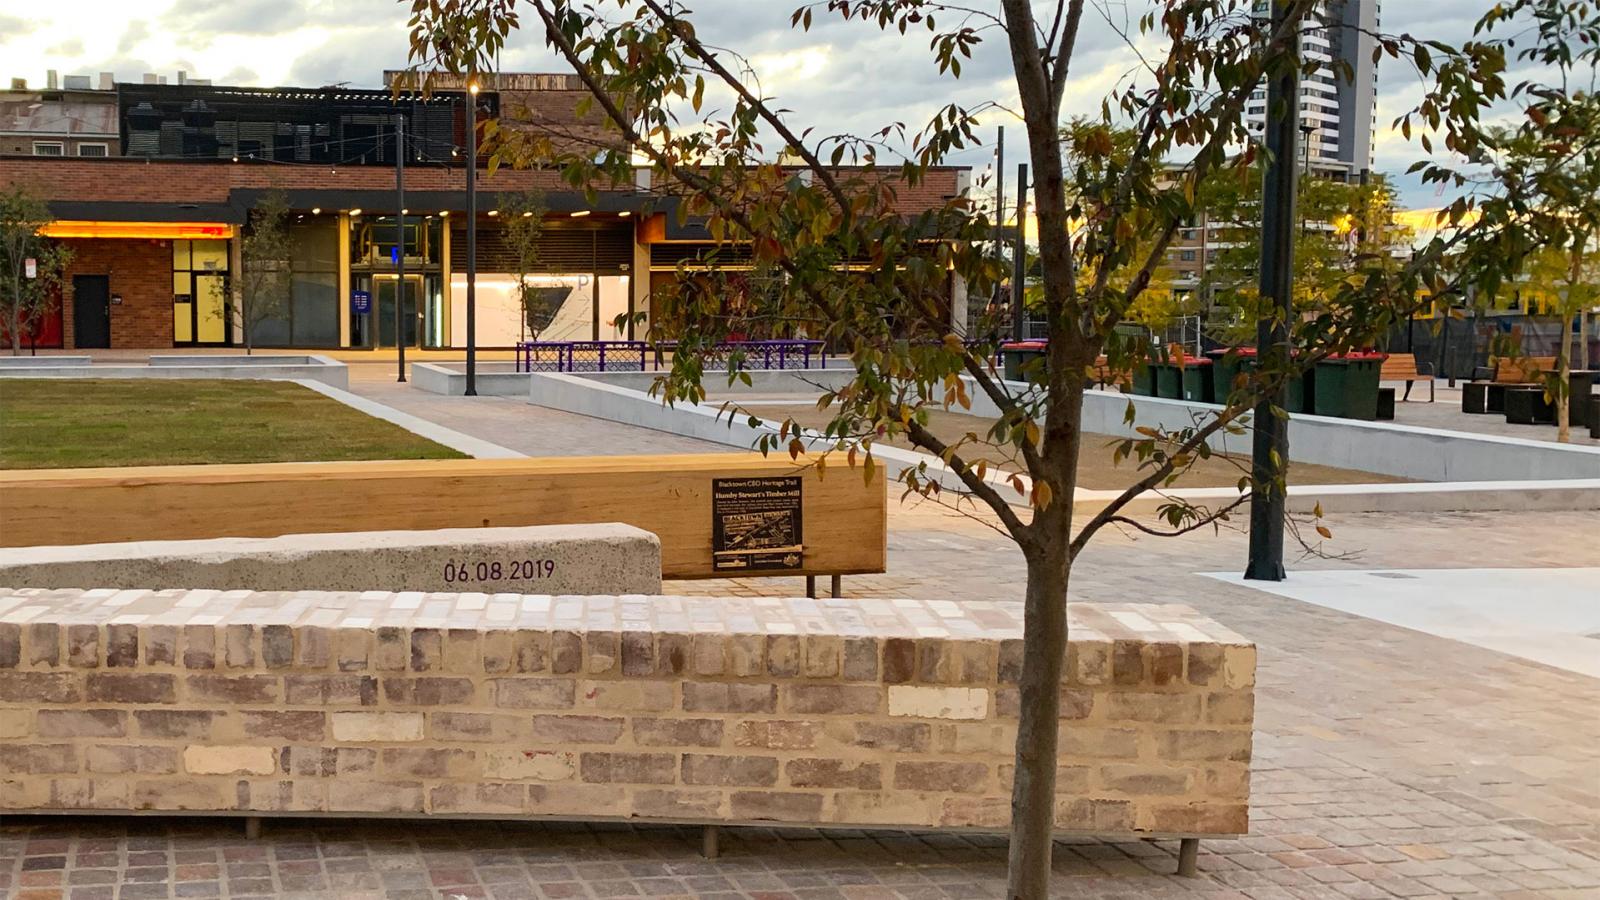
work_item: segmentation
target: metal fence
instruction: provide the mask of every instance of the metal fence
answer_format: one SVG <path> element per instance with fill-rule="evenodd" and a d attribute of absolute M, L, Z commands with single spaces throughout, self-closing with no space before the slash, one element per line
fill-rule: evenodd
<path fill-rule="evenodd" d="M 676 344 L 664 343 L 653 348 L 645 341 L 573 341 L 569 342 L 522 342 L 516 346 L 516 371 L 521 372 L 578 372 L 645 371 L 648 357 L 658 370 L 666 357 L 676 350 Z M 792 370 L 811 369 L 815 360 L 818 367 L 826 367 L 827 355 L 824 342 L 816 340 L 732 341 L 717 345 L 707 356 L 707 362 L 725 364 L 735 359 L 742 368 L 752 370 Z"/>

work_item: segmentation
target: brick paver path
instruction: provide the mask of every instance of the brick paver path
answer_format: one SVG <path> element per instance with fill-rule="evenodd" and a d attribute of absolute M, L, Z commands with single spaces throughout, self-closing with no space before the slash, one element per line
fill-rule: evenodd
<path fill-rule="evenodd" d="M 1058 894 L 1075 897 L 1600 897 L 1600 680 L 1196 576 L 1195 572 L 1237 569 L 1244 556 L 1244 536 L 1225 532 L 1170 541 L 1106 533 L 1082 558 L 1073 582 L 1076 600 L 1185 601 L 1258 642 L 1260 651 L 1252 833 L 1239 841 L 1203 841 L 1198 880 L 1173 877 L 1175 843 L 1078 841 L 1058 845 Z M 62 819 L 7 817 L 0 825 L 0 894 L 18 898 L 209 897 L 660 897 L 787 898 L 996 897 L 1003 895 L 1005 846 L 999 837 L 747 829 L 725 829 L 721 860 L 700 860 L 698 830 L 623 826 L 432 822 L 268 821 L 260 841 L 245 840 L 237 821 L 190 819 Z M 1490 514 L 1346 516 L 1332 518 L 1338 546 L 1359 559 L 1300 561 L 1302 567 L 1600 566 L 1595 513 Z M 977 522 L 926 505 L 891 513 L 889 574 L 846 578 L 846 594 L 961 599 L 1021 595 L 1020 557 L 1006 540 Z M 709 593 L 796 593 L 797 578 L 672 585 Z"/>

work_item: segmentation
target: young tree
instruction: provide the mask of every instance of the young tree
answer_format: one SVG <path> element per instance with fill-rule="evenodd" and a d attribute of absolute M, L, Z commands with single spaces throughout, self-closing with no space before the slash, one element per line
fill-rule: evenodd
<path fill-rule="evenodd" d="M 242 273 L 238 276 L 238 293 L 229 292 L 236 304 L 237 319 L 241 324 L 247 354 L 252 354 L 257 330 L 264 321 L 285 317 L 288 311 L 291 285 L 291 241 L 288 229 L 289 210 L 287 196 L 280 190 L 271 190 L 261 196 L 249 214 L 249 223 L 241 244 Z"/>
<path fill-rule="evenodd" d="M 41 229 L 52 220 L 48 206 L 19 184 L 10 190 L 0 191 L 0 310 L 10 341 L 12 355 L 20 355 L 23 334 L 33 334 L 47 312 L 60 301 L 65 271 L 71 257 L 69 248 L 42 237 Z M 33 260 L 31 275 L 28 261 Z"/>
<path fill-rule="evenodd" d="M 1273 396 L 1288 376 L 1330 354 L 1371 343 L 1426 285 L 1450 291 L 1438 262 L 1454 251 L 1462 278 L 1493 286 L 1550 236 L 1518 211 L 1529 189 L 1510 172 L 1476 176 L 1439 161 L 1422 165 L 1423 179 L 1465 185 L 1480 176 L 1494 187 L 1451 204 L 1442 233 L 1399 268 L 1357 260 L 1316 315 L 1291 324 L 1295 355 L 1280 347 L 1209 418 L 1177 430 L 1146 429 L 1122 448 L 1142 461 L 1128 488 L 1085 523 L 1072 520 L 1086 373 L 1102 352 L 1113 367 L 1129 368 L 1145 349 L 1115 330 L 1146 290 L 1177 230 L 1200 211 L 1197 186 L 1221 174 L 1241 175 L 1259 156 L 1241 119 L 1247 99 L 1262 79 L 1296 66 L 1301 22 L 1320 5 L 1314 0 L 1275 0 L 1281 13 L 1271 24 L 1253 14 L 1253 0 L 1171 0 L 1143 16 L 1130 44 L 1159 49 L 1108 95 L 1097 119 L 1106 130 L 1125 126 L 1136 136 L 1124 161 L 1097 138 L 1079 157 L 1062 148 L 1062 109 L 1085 3 L 1063 0 L 1041 20 L 1029 0 L 1001 0 L 993 10 L 924 0 L 830 0 L 795 11 L 792 24 L 808 29 L 819 14 L 902 32 L 922 31 L 939 70 L 952 78 L 988 35 L 1004 36 L 1017 98 L 1000 97 L 1023 118 L 1038 226 L 1040 305 L 1051 334 L 1046 357 L 1026 367 L 1027 384 L 1001 381 L 987 363 L 995 347 L 964 345 L 942 302 L 951 271 L 964 279 L 971 295 L 986 296 L 1001 266 L 981 245 L 994 235 L 989 215 L 964 195 L 910 215 L 897 206 L 899 188 L 915 185 L 952 151 L 975 143 L 978 110 L 947 104 L 920 130 L 892 123 L 867 136 L 813 132 L 752 86 L 736 53 L 701 40 L 691 10 L 665 0 L 620 0 L 600 6 L 563 0 L 414 0 L 410 24 L 413 63 L 453 71 L 486 70 L 527 11 L 549 44 L 584 83 L 626 147 L 558 160 L 573 186 L 635 185 L 635 153 L 651 168 L 651 184 L 677 192 L 682 214 L 703 216 L 714 239 L 745 243 L 757 265 L 783 272 L 783 282 L 753 299 L 742 315 L 796 326 L 842 350 L 855 367 L 851 382 L 818 398 L 832 414 L 814 464 L 841 454 L 873 474 L 873 442 L 901 436 L 934 458 L 902 473 L 908 489 L 937 496 L 941 468 L 951 474 L 1020 547 L 1026 564 L 1024 655 L 1012 809 L 1009 896 L 1033 899 L 1048 895 L 1068 585 L 1073 562 L 1096 532 L 1113 523 L 1165 535 L 1205 528 L 1246 499 L 1208 510 L 1169 498 L 1156 526 L 1124 512 L 1136 497 L 1174 483 L 1221 431 L 1237 431 L 1259 398 Z M 1413 115 L 1427 150 L 1436 134 L 1450 154 L 1481 162 L 1487 138 L 1477 121 L 1489 103 L 1505 97 L 1503 40 L 1483 38 L 1458 49 L 1436 42 L 1384 36 L 1381 51 L 1406 56 L 1430 83 Z M 668 400 L 704 400 L 700 361 L 728 331 L 728 317 L 680 303 L 670 318 L 656 317 L 653 333 L 680 341 L 660 388 Z M 987 433 L 946 442 L 928 428 L 930 409 L 967 405 L 976 391 L 1001 411 Z M 790 420 L 761 449 L 785 446 L 796 457 L 814 447 Z M 1514 0 L 1496 8 L 1518 13 L 1566 0 Z M 1192 159 L 1180 177 L 1169 180 L 1159 161 L 1167 157 Z M 994 461 L 1015 455 L 1020 471 L 1001 472 Z"/>
<path fill-rule="evenodd" d="M 538 340 L 538 336 L 550 323 L 556 311 L 548 296 L 549 292 L 531 284 L 528 279 L 538 270 L 540 241 L 543 230 L 543 218 L 546 208 L 542 192 L 532 188 L 526 192 L 499 195 L 498 204 L 506 241 L 515 255 L 514 271 L 524 327 L 532 340 Z"/>

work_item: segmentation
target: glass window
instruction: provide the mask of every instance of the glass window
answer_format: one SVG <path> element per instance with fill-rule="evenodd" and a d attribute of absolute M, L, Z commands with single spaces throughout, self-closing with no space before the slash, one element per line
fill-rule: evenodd
<path fill-rule="evenodd" d="M 64 144 L 58 141 L 52 142 L 35 141 L 32 145 L 33 155 L 38 156 L 43 156 L 60 157 L 65 155 Z"/>
<path fill-rule="evenodd" d="M 288 342 L 295 346 L 338 346 L 339 340 L 338 276 L 335 272 L 318 273 L 295 272 L 292 277 L 290 306 L 291 326 Z"/>
<path fill-rule="evenodd" d="M 84 143 L 77 146 L 77 155 L 80 157 L 108 157 L 108 145 L 103 143 Z"/>
<path fill-rule="evenodd" d="M 192 263 L 191 268 L 198 271 L 226 271 L 228 267 L 228 243 L 224 240 L 196 240 L 191 242 L 192 248 Z"/>
<path fill-rule="evenodd" d="M 172 245 L 173 253 L 173 270 L 178 271 L 188 271 L 191 267 L 190 262 L 191 242 L 187 240 L 174 240 Z"/>

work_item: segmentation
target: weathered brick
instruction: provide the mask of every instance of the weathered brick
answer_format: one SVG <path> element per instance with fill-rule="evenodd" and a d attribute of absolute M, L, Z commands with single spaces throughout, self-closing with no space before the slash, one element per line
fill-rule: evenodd
<path fill-rule="evenodd" d="M 209 670 L 215 668 L 215 649 L 216 629 L 210 626 L 202 626 L 190 625 L 183 628 L 183 664 L 186 669 Z"/>
<path fill-rule="evenodd" d="M 224 658 L 225 665 L 230 668 L 247 668 L 255 666 L 254 630 L 252 626 L 243 624 L 225 626 L 223 636 Z"/>
<path fill-rule="evenodd" d="M 168 674 L 126 674 L 92 673 L 87 676 L 87 698 L 91 701 L 119 703 L 171 703 L 176 701 L 176 677 Z"/>
<path fill-rule="evenodd" d="M 764 756 L 730 756 L 687 753 L 682 756 L 682 779 L 685 784 L 727 786 L 771 787 L 777 783 L 778 763 L 777 758 Z"/>
<path fill-rule="evenodd" d="M 575 674 L 581 671 L 583 660 L 583 640 L 578 634 L 567 631 L 559 631 L 552 634 L 550 640 L 550 669 L 553 674 Z M 522 655 L 519 651 L 519 671 L 543 671 L 543 667 L 524 670 L 521 666 Z"/>
<path fill-rule="evenodd" d="M 1126 800 L 1072 797 L 1057 797 L 1055 811 L 1055 821 L 1058 829 L 1099 832 L 1125 832 L 1134 829 L 1134 804 Z"/>
<path fill-rule="evenodd" d="M 482 647 L 479 632 L 474 629 L 449 629 L 445 636 L 443 660 L 443 669 L 448 672 L 466 674 L 475 674 L 484 671 Z"/>
<path fill-rule="evenodd" d="M 1257 655 L 1255 646 L 1230 646 L 1223 647 L 1223 685 L 1230 689 L 1239 689 L 1252 687 L 1255 683 L 1255 674 Z"/>
<path fill-rule="evenodd" d="M 1112 679 L 1113 654 L 1111 641 L 1072 641 L 1070 660 L 1072 664 L 1068 668 L 1068 682 L 1083 686 L 1099 686 L 1111 683 Z"/>
<path fill-rule="evenodd" d="M 815 822 L 821 817 L 823 796 L 819 793 L 781 792 L 770 791 L 735 791 L 729 797 L 730 816 L 736 820 L 796 822 Z"/>
<path fill-rule="evenodd" d="M 1180 729 L 1165 731 L 1159 734 L 1156 744 L 1157 754 L 1161 759 L 1247 762 L 1251 759 L 1252 735 L 1249 730 L 1234 730 Z"/>
<path fill-rule="evenodd" d="M 691 649 L 692 669 L 694 674 L 702 676 L 714 676 L 723 674 L 726 666 L 725 635 L 716 633 L 701 633 L 692 636 Z"/>
<path fill-rule="evenodd" d="M 1110 764 L 1099 767 L 1098 782 L 1104 789 L 1127 795 L 1183 795 L 1191 792 L 1195 779 L 1195 772 L 1191 769 L 1135 764 Z"/>
<path fill-rule="evenodd" d="M 1145 644 L 1143 650 L 1151 682 L 1157 686 L 1164 686 L 1182 681 L 1184 676 L 1183 649 L 1181 645 L 1175 642 L 1157 642 Z"/>
<path fill-rule="evenodd" d="M 617 785 L 549 783 L 527 785 L 527 808 L 529 812 L 538 815 L 564 815 L 591 816 L 596 809 L 608 809 L 621 808 L 625 802 L 626 790 Z"/>
<path fill-rule="evenodd" d="M 15 740 L 35 736 L 33 714 L 33 709 L 10 709 L 0 708 L 0 740 Z"/>
<path fill-rule="evenodd" d="M 37 730 L 40 737 L 122 737 L 126 735 L 128 716 L 126 711 L 114 709 L 62 710 L 57 709 L 42 709 L 38 711 Z"/>
<path fill-rule="evenodd" d="M 990 693 L 987 689 L 977 688 L 896 685 L 888 688 L 888 711 L 890 716 L 901 717 L 975 720 L 988 718 Z M 860 711 L 876 712 L 875 708 Z"/>
<path fill-rule="evenodd" d="M 1004 756 L 1010 753 L 1015 745 L 1016 727 L 975 722 L 943 725 L 938 726 L 935 733 L 935 749 L 941 753 L 970 754 L 980 753 Z"/>
<path fill-rule="evenodd" d="M 409 667 L 411 671 L 418 672 L 435 671 L 441 669 L 443 662 L 443 636 L 438 629 L 426 628 L 412 629 L 409 635 Z"/>
<path fill-rule="evenodd" d="M 844 650 L 844 642 L 840 637 L 829 635 L 806 635 L 803 641 L 804 660 L 802 674 L 808 678 L 839 678 Z"/>
<path fill-rule="evenodd" d="M 489 680 L 495 706 L 510 708 L 564 709 L 573 707 L 575 699 L 575 683 L 570 679 L 532 677 L 500 678 Z"/>
<path fill-rule="evenodd" d="M 674 754 L 660 753 L 585 752 L 580 755 L 580 772 L 583 781 L 594 783 L 650 784 L 674 784 L 677 774 L 677 758 Z"/>
<path fill-rule="evenodd" d="M 632 731 L 635 743 L 641 746 L 684 746 L 715 747 L 722 743 L 725 722 L 715 719 L 671 719 L 640 717 L 632 720 Z"/>
<path fill-rule="evenodd" d="M 443 748 L 384 748 L 380 753 L 380 768 L 385 775 L 413 778 L 436 779 L 463 779 L 475 775 L 478 767 L 476 756 L 472 751 Z"/>
<path fill-rule="evenodd" d="M 0 669 L 9 669 L 18 667 L 22 659 L 21 628 L 20 624 L 0 622 Z"/>
<path fill-rule="evenodd" d="M 649 631 L 626 631 L 621 634 L 620 648 L 622 672 L 625 676 L 647 676 L 653 674 L 655 669 L 655 636 Z"/>
<path fill-rule="evenodd" d="M 1191 685 L 1202 686 L 1210 685 L 1221 671 L 1223 660 L 1223 653 L 1221 645 L 1210 643 L 1196 643 L 1188 646 L 1187 663 L 1187 680 Z"/>
<path fill-rule="evenodd" d="M 137 666 L 139 661 L 139 632 L 137 626 L 130 624 L 113 625 L 107 626 L 105 665 L 112 668 L 131 668 Z"/>
<path fill-rule="evenodd" d="M 266 668 L 273 669 L 290 668 L 294 662 L 294 633 L 290 626 L 283 624 L 266 625 L 261 628 L 261 661 Z"/>
<path fill-rule="evenodd" d="M 1061 755 L 1076 758 L 1105 759 L 1130 759 L 1138 756 L 1138 731 L 1133 729 L 1074 726 L 1060 729 L 1060 748 Z"/>
<path fill-rule="evenodd" d="M 463 677 L 430 676 L 413 678 L 387 677 L 383 678 L 383 691 L 385 700 L 390 704 L 404 706 L 447 706 L 470 705 L 474 699 L 476 691 L 475 685 L 470 679 Z"/>
<path fill-rule="evenodd" d="M 143 657 L 145 665 L 162 666 L 176 665 L 178 658 L 179 630 L 175 625 L 147 625 L 143 627 L 142 644 Z"/>
<path fill-rule="evenodd" d="M 424 792 L 421 784 L 414 782 L 366 782 L 337 779 L 328 785 L 328 802 L 331 810 L 341 812 L 419 813 L 424 810 Z"/>
<path fill-rule="evenodd" d="M 70 744 L 0 744 L 0 777 L 28 774 L 71 774 L 79 771 L 76 746 Z"/>
<path fill-rule="evenodd" d="M 626 681 L 583 681 L 578 684 L 576 704 L 579 708 L 612 711 L 651 712 L 662 712 L 672 709 L 675 703 L 674 686 L 667 682 L 644 680 Z"/>
<path fill-rule="evenodd" d="M 560 781 L 572 779 L 577 771 L 576 753 L 558 750 L 494 750 L 487 753 L 484 762 L 484 774 L 490 778 L 512 780 Z"/>
<path fill-rule="evenodd" d="M 423 716 L 419 713 L 377 712 L 331 712 L 332 737 L 337 741 L 357 743 L 374 742 L 407 742 L 423 740 Z"/>
<path fill-rule="evenodd" d="M 1112 654 L 1112 683 L 1124 686 L 1136 686 L 1146 682 L 1146 663 L 1143 651 L 1144 643 L 1136 640 L 1118 640 L 1113 643 Z"/>
<path fill-rule="evenodd" d="M 29 665 L 39 667 L 53 667 L 59 665 L 61 653 L 62 631 L 57 623 L 44 622 L 29 624 L 26 633 L 27 657 Z"/>
<path fill-rule="evenodd" d="M 990 788 L 988 764 L 975 762 L 911 761 L 899 761 L 894 764 L 893 786 L 896 790 L 933 791 L 964 793 L 982 793 Z"/>
<path fill-rule="evenodd" d="M 722 792 L 716 790 L 656 789 L 637 790 L 633 795 L 631 813 L 636 817 L 672 820 L 695 819 L 713 819 L 719 817 L 722 803 Z"/>
<path fill-rule="evenodd" d="M 783 708 L 786 712 L 805 714 L 856 714 L 863 715 L 879 713 L 883 704 L 883 691 L 874 685 L 808 684 L 791 684 L 783 687 Z"/>
<path fill-rule="evenodd" d="M 0 702 L 41 702 L 60 703 L 75 702 L 80 699 L 80 681 L 77 675 L 63 673 L 8 671 L 0 672 Z"/>
<path fill-rule="evenodd" d="M 94 668 L 100 666 L 100 629 L 93 625 L 78 624 L 67 626 L 68 665 L 77 668 Z"/>
<path fill-rule="evenodd" d="M 766 671 L 766 642 L 762 635 L 734 634 L 727 637 L 727 673 L 737 677 L 749 677 L 759 675 Z"/>
<path fill-rule="evenodd" d="M 444 784 L 432 788 L 428 795 L 429 809 L 436 814 L 513 814 L 523 812 L 526 802 L 526 787 L 518 784 L 492 783 L 472 784 Z"/>
<path fill-rule="evenodd" d="M 322 778 L 331 778 L 337 776 L 369 776 L 376 771 L 378 750 L 369 748 L 289 746 L 282 748 L 279 754 L 280 771 L 286 774 Z"/>
<path fill-rule="evenodd" d="M 325 714 L 320 711 L 254 711 L 246 710 L 239 713 L 241 728 L 244 736 L 251 739 L 276 738 L 300 742 L 322 741 L 326 732 Z"/>
<path fill-rule="evenodd" d="M 333 631 L 333 653 L 337 668 L 342 672 L 356 672 L 365 670 L 368 666 L 374 640 L 374 634 L 367 629 L 355 628 L 342 628 Z"/>
<path fill-rule="evenodd" d="M 1105 715 L 1114 721 L 1155 722 L 1169 725 L 1195 723 L 1199 718 L 1201 696 L 1191 693 L 1158 693 L 1134 691 L 1112 691 L 1101 697 L 1105 707 Z"/>
<path fill-rule="evenodd" d="M 843 678 L 848 681 L 876 681 L 879 674 L 879 644 L 876 638 L 851 637 L 844 640 L 842 668 Z"/>
<path fill-rule="evenodd" d="M 766 636 L 765 658 L 767 674 L 778 678 L 790 678 L 798 676 L 801 670 L 801 646 L 799 636 L 791 634 L 775 634 Z"/>
<path fill-rule="evenodd" d="M 409 637 L 403 629 L 391 626 L 383 626 L 376 629 L 375 642 L 369 662 L 370 668 L 376 671 L 389 672 L 405 671 L 410 661 L 410 652 Z"/>
<path fill-rule="evenodd" d="M 683 709 L 688 712 L 771 713 L 777 709 L 777 686 L 770 684 L 753 684 L 685 682 L 683 686 Z"/>
<path fill-rule="evenodd" d="M 982 797 L 957 796 L 944 798 L 941 803 L 938 824 L 943 828 L 1002 828 L 1009 824 L 1011 813 L 1009 798 L 997 796 Z"/>
<path fill-rule="evenodd" d="M 429 737 L 439 741 L 489 742 L 502 743 L 526 736 L 528 730 L 524 715 L 484 713 L 436 712 L 428 714 Z"/>
<path fill-rule="evenodd" d="M 673 678 L 688 672 L 690 651 L 690 636 L 686 634 L 668 633 L 656 634 L 655 658 L 656 662 L 655 675 Z"/>
<path fill-rule="evenodd" d="M 145 738 L 173 738 L 205 741 L 210 738 L 213 721 L 217 714 L 211 711 L 158 709 L 154 710 L 134 710 L 133 717 L 139 736 Z"/>
<path fill-rule="evenodd" d="M 912 681 L 916 670 L 916 641 L 902 638 L 891 638 L 883 641 L 883 682 L 887 684 L 900 684 Z"/>
<path fill-rule="evenodd" d="M 614 744 L 623 732 L 625 720 L 621 718 L 580 715 L 534 715 L 529 740 L 537 743 L 560 744 Z"/>
<path fill-rule="evenodd" d="M 1204 718 L 1206 722 L 1214 724 L 1239 725 L 1248 724 L 1253 721 L 1254 709 L 1254 693 L 1245 691 L 1210 693 L 1205 696 Z"/>
<path fill-rule="evenodd" d="M 787 761 L 784 766 L 785 777 L 789 785 L 799 788 L 844 788 L 860 790 L 879 790 L 882 786 L 882 770 L 880 764 L 874 762 L 848 761 L 836 758 L 801 758 Z"/>
<path fill-rule="evenodd" d="M 280 686 L 278 677 L 263 675 L 188 675 L 186 679 L 186 689 L 189 700 L 199 702 L 216 702 L 233 704 L 272 703 L 280 701 Z"/>
<path fill-rule="evenodd" d="M 733 742 L 735 746 L 783 750 L 811 749 L 815 747 L 822 730 L 821 724 L 813 721 L 791 720 L 742 720 L 734 723 L 734 733 Z"/>
<path fill-rule="evenodd" d="M 301 706 L 375 706 L 378 701 L 378 678 L 368 675 L 328 675 L 312 674 L 298 675 L 292 674 L 283 676 L 285 701 L 288 705 Z"/>
<path fill-rule="evenodd" d="M 329 629 L 313 626 L 306 626 L 298 630 L 295 658 L 295 666 L 302 669 L 320 670 L 328 667 L 333 658 L 331 634 Z"/>
<path fill-rule="evenodd" d="M 1024 658 L 1024 647 L 1022 639 L 1009 639 L 1000 642 L 998 650 L 997 673 L 997 680 L 1002 684 L 1018 684 L 1020 680 Z"/>
<path fill-rule="evenodd" d="M 1248 832 L 1248 806 L 1243 803 L 1156 804 L 1147 809 L 1140 822 L 1140 826 L 1153 831 L 1173 833 L 1242 834 Z"/>
<path fill-rule="evenodd" d="M 926 752 L 930 746 L 932 734 L 931 726 L 924 723 L 895 723 L 858 721 L 829 723 L 827 732 L 835 741 L 852 746 L 900 752 Z"/>
<path fill-rule="evenodd" d="M 170 777 L 137 780 L 133 786 L 133 809 L 189 810 L 218 810 L 236 806 L 233 783 L 225 784 L 217 780 L 175 779 Z"/>
<path fill-rule="evenodd" d="M 615 632 L 591 631 L 586 634 L 585 646 L 586 665 L 584 671 L 593 674 L 602 674 L 612 671 L 617 665 L 619 653 L 619 637 Z"/>
<path fill-rule="evenodd" d="M 131 773 L 152 775 L 171 774 L 178 771 L 178 748 L 169 746 L 129 745 L 121 744 L 95 744 L 85 748 L 85 762 L 87 771 L 95 773 L 116 774 L 127 774 Z"/>

